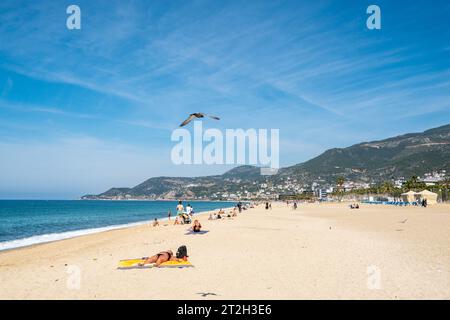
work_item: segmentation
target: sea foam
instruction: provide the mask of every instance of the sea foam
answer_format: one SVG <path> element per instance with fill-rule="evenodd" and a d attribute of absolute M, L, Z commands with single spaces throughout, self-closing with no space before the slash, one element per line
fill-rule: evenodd
<path fill-rule="evenodd" d="M 37 244 L 50 242 L 72 238 L 112 230 L 119 229 L 136 226 L 144 225 L 152 222 L 150 221 L 141 221 L 143 222 L 138 222 L 126 224 L 109 226 L 96 228 L 87 229 L 48 234 L 38 235 L 21 239 L 12 240 L 10 241 L 0 242 L 0 251 L 34 245 Z M 160 221 L 164 221 L 166 219 L 159 219 Z"/>

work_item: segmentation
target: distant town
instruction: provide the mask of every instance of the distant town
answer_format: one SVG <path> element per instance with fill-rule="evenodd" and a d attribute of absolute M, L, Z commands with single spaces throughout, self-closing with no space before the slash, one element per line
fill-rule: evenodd
<path fill-rule="evenodd" d="M 400 177 L 381 184 L 360 182 L 342 179 L 337 179 L 336 183 L 326 183 L 322 178 L 309 184 L 303 183 L 295 178 L 286 177 L 278 179 L 276 183 L 267 178 L 261 182 L 255 181 L 251 182 L 236 178 L 224 178 L 225 185 L 234 185 L 236 190 L 232 192 L 212 192 L 211 194 L 191 195 L 184 193 L 181 196 L 181 190 L 162 197 L 148 196 L 134 196 L 130 194 L 119 194 L 115 196 L 109 196 L 103 199 L 114 200 L 176 200 L 180 198 L 188 200 L 215 200 L 219 201 L 258 200 L 287 200 L 291 199 L 328 201 L 336 199 L 340 195 L 363 194 L 393 194 L 395 190 L 403 191 L 411 188 L 406 185 L 411 181 L 404 177 Z M 446 170 L 427 173 L 420 177 L 412 177 L 417 185 L 415 189 L 427 188 L 431 189 L 441 186 L 448 187 L 448 179 Z M 205 188 L 209 187 L 198 183 L 191 183 L 183 186 L 183 189 L 200 188 Z"/>

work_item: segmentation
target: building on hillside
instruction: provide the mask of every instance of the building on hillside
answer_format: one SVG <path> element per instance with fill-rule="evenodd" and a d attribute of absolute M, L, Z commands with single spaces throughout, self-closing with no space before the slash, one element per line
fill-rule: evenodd
<path fill-rule="evenodd" d="M 327 199 L 328 197 L 328 193 L 327 189 L 321 188 L 319 188 L 315 190 L 315 194 L 318 199 L 323 200 Z"/>

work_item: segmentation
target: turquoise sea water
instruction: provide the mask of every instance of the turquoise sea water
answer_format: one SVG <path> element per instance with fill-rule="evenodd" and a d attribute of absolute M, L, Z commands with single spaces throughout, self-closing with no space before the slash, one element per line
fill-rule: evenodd
<path fill-rule="evenodd" d="M 107 201 L 55 200 L 0 200 L 0 250 L 9 249 L 39 243 L 69 238 L 81 235 L 145 223 L 156 218 L 166 218 L 169 208 L 174 216 L 176 212 L 177 201 Z M 235 206 L 233 202 L 218 202 L 195 201 L 190 202 L 196 213 L 217 209 Z"/>

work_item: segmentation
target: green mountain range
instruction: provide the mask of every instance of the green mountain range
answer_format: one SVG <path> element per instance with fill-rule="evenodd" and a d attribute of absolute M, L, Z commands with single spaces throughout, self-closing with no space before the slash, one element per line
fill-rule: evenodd
<path fill-rule="evenodd" d="M 450 173 L 450 124 L 418 133 L 412 133 L 377 141 L 359 143 L 350 147 L 329 149 L 320 155 L 306 162 L 280 169 L 276 175 L 268 176 L 260 176 L 260 168 L 252 166 L 239 166 L 221 175 L 189 178 L 185 177 L 159 177 L 151 178 L 132 188 L 113 188 L 99 195 L 86 195 L 81 199 L 111 199 L 132 198 L 153 199 L 204 198 L 219 198 L 227 194 L 236 194 L 245 195 L 245 192 L 257 192 L 263 183 L 269 187 L 291 184 L 294 180 L 297 184 L 304 185 L 316 182 L 320 184 L 333 184 L 338 177 L 343 177 L 347 180 L 357 182 L 378 183 L 399 178 L 408 178 L 412 176 L 421 176 L 426 173 L 445 170 Z"/>

